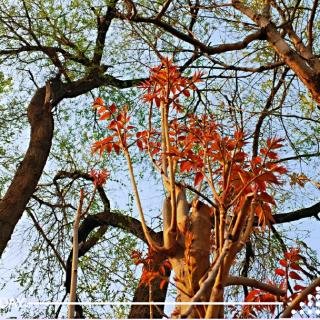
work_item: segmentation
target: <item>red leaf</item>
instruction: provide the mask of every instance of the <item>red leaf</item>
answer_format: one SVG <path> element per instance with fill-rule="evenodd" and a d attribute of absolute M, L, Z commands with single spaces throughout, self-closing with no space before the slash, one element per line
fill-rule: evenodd
<path fill-rule="evenodd" d="M 300 275 L 293 271 L 292 270 L 289 274 L 289 277 L 295 280 L 303 280 Z"/>
<path fill-rule="evenodd" d="M 194 181 L 194 185 L 196 186 L 201 183 L 202 179 L 203 181 L 204 176 L 201 172 L 197 172 L 195 175 Z"/>
<path fill-rule="evenodd" d="M 117 121 L 113 120 L 112 120 L 109 125 L 108 128 L 112 130 L 113 129 L 115 129 L 117 125 Z"/>
<path fill-rule="evenodd" d="M 257 156 L 253 158 L 252 161 L 252 163 L 255 165 L 263 163 L 261 162 L 263 161 L 261 157 Z"/>
<path fill-rule="evenodd" d="M 185 136 L 178 136 L 177 141 L 180 142 L 185 141 L 187 137 Z"/>
<path fill-rule="evenodd" d="M 161 151 L 159 150 L 161 149 L 156 148 L 152 150 L 151 155 L 152 156 L 153 156 Z"/>
<path fill-rule="evenodd" d="M 300 271 L 301 269 L 301 267 L 297 264 L 294 262 L 293 261 L 290 265 L 290 269 L 291 267 L 292 269 Z"/>
<path fill-rule="evenodd" d="M 267 203 L 263 203 L 262 205 L 263 211 L 265 218 L 269 221 L 267 222 L 275 223 L 274 217 L 272 216 L 272 212 L 269 204 Z"/>
<path fill-rule="evenodd" d="M 288 262 L 284 259 L 282 259 L 279 261 L 280 265 L 282 265 L 283 267 L 287 267 L 288 266 Z"/>
<path fill-rule="evenodd" d="M 258 289 L 253 289 L 255 290 L 250 291 L 248 295 L 246 296 L 245 301 L 247 302 L 251 302 L 256 300 L 256 298 L 262 291 Z"/>
<path fill-rule="evenodd" d="M 277 298 L 275 295 L 268 293 L 266 293 L 260 296 L 260 301 L 263 302 L 274 302 L 278 299 Z"/>
<path fill-rule="evenodd" d="M 110 143 L 109 142 L 106 146 L 107 152 L 110 153 L 111 153 L 112 149 L 112 144 Z"/>
<path fill-rule="evenodd" d="M 137 145 L 138 147 L 142 152 L 143 148 L 143 144 L 141 140 L 137 140 Z"/>
<path fill-rule="evenodd" d="M 304 286 L 302 286 L 298 284 L 296 285 L 292 288 L 296 291 L 304 290 L 306 287 Z"/>
<path fill-rule="evenodd" d="M 186 171 L 190 171 L 191 170 L 193 165 L 192 162 L 188 161 L 183 161 L 182 163 L 181 161 L 180 167 L 180 171 L 181 173 Z"/>
<path fill-rule="evenodd" d="M 121 113 L 119 114 L 118 115 L 116 118 L 117 121 L 122 121 L 123 119 L 123 115 Z"/>
<path fill-rule="evenodd" d="M 234 134 L 234 138 L 237 140 L 242 140 L 244 137 L 244 133 L 243 132 L 238 130 L 239 131 L 235 131 Z"/>
<path fill-rule="evenodd" d="M 285 270 L 279 268 L 278 267 L 275 271 L 276 274 L 283 277 L 283 276 L 287 275 L 286 274 Z"/>
<path fill-rule="evenodd" d="M 184 91 L 183 89 L 183 93 L 186 97 L 190 97 L 190 93 L 189 90 L 185 89 Z"/>
<path fill-rule="evenodd" d="M 265 192 L 261 192 L 260 197 L 261 200 L 265 202 L 267 202 L 271 204 L 276 205 L 276 203 L 273 197 L 268 194 Z"/>
<path fill-rule="evenodd" d="M 165 280 L 164 278 L 161 282 L 159 287 L 161 288 L 159 289 L 163 289 L 163 288 L 167 282 L 166 278 Z"/>
<path fill-rule="evenodd" d="M 279 173 L 279 174 L 283 174 L 287 173 L 288 170 L 286 168 L 282 166 L 278 166 L 274 169 L 272 170 L 275 171 Z"/>
<path fill-rule="evenodd" d="M 95 142 L 94 145 L 102 145 L 107 143 L 113 141 L 114 136 L 113 138 L 113 136 L 110 136 L 102 140 Z"/>
<path fill-rule="evenodd" d="M 96 106 L 103 106 L 104 104 L 104 102 L 102 98 L 99 97 L 95 99 L 93 105 Z"/>
<path fill-rule="evenodd" d="M 258 179 L 257 177 L 257 181 L 265 181 L 269 183 L 273 183 L 279 185 L 280 183 L 277 178 L 273 173 L 269 172 L 267 172 L 263 173 Z"/>
<path fill-rule="evenodd" d="M 284 146 L 280 143 L 278 143 L 284 140 L 280 138 L 268 138 L 267 141 L 267 146 L 271 149 L 276 149 L 281 147 Z"/>
<path fill-rule="evenodd" d="M 107 112 L 107 108 L 104 106 L 100 106 L 98 107 L 97 108 L 97 112 L 99 115 L 105 112 L 106 110 Z"/>
<path fill-rule="evenodd" d="M 286 258 L 292 262 L 295 262 L 300 260 L 301 259 L 299 255 L 300 251 L 300 250 L 295 248 L 291 248 L 289 252 L 285 252 L 285 254 L 284 254 Z"/>
<path fill-rule="evenodd" d="M 245 159 L 247 155 L 245 152 L 240 151 L 236 153 L 233 158 L 234 158 L 234 161 L 241 162 L 243 162 Z"/>
<path fill-rule="evenodd" d="M 114 143 L 113 146 L 114 149 L 117 155 L 119 155 L 120 151 L 120 146 L 118 144 Z"/>
<path fill-rule="evenodd" d="M 106 120 L 106 119 L 110 119 L 111 115 L 111 113 L 110 112 L 106 112 L 104 113 L 100 116 L 99 121 Z"/>
<path fill-rule="evenodd" d="M 115 109 L 117 109 L 115 104 L 113 103 L 109 108 L 110 112 L 113 113 L 117 110 Z"/>
<path fill-rule="evenodd" d="M 268 148 L 271 148 L 272 143 L 273 139 L 271 138 L 267 138 L 267 144 Z"/>
<path fill-rule="evenodd" d="M 272 151 L 269 151 L 267 155 L 268 157 L 269 158 L 275 160 L 279 159 L 279 158 L 278 154 Z"/>
<path fill-rule="evenodd" d="M 261 148 L 260 151 L 260 153 L 264 155 L 267 154 L 268 150 L 264 148 Z"/>

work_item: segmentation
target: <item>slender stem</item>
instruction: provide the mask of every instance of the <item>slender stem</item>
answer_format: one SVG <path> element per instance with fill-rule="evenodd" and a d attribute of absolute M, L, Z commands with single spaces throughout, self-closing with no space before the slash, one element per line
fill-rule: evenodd
<path fill-rule="evenodd" d="M 133 169 L 131 158 L 127 148 L 123 148 L 125 157 L 127 161 L 130 177 L 131 182 L 135 198 L 142 227 L 144 234 L 146 238 L 147 242 L 151 248 L 157 250 L 161 250 L 162 248 L 158 246 L 149 233 L 144 216 L 144 215 L 137 185 L 134 174 Z"/>
<path fill-rule="evenodd" d="M 81 215 L 81 218 L 83 218 L 88 212 L 94 200 L 96 194 L 97 188 L 97 186 L 94 186 L 94 188 L 90 201 L 89 199 L 89 203 L 87 207 L 83 212 Z"/>
<path fill-rule="evenodd" d="M 240 211 L 237 215 L 237 219 L 234 227 L 231 234 L 234 241 L 238 241 L 239 238 L 243 227 L 245 224 L 246 219 L 248 216 L 248 210 L 251 206 L 253 197 L 254 196 L 253 193 L 246 194 L 244 202 Z"/>
<path fill-rule="evenodd" d="M 221 200 L 214 186 L 213 179 L 213 174 L 211 166 L 208 158 L 207 151 L 205 148 L 204 153 L 204 158 L 206 166 L 208 167 L 209 175 L 210 178 L 209 178 L 203 173 L 205 178 L 209 185 L 216 201 L 216 202 L 220 204 L 221 202 Z"/>
<path fill-rule="evenodd" d="M 223 206 L 220 206 L 219 209 L 219 220 L 220 218 L 219 227 L 219 241 L 220 245 L 219 248 L 221 253 L 224 243 L 224 238 L 226 222 L 225 219 L 227 218 L 225 217 L 226 213 L 225 208 L 224 210 Z"/>
<path fill-rule="evenodd" d="M 168 165 L 169 165 L 169 172 L 170 188 L 171 202 L 172 210 L 171 221 L 170 230 L 174 231 L 176 230 L 177 218 L 176 220 L 177 214 L 177 205 L 176 201 L 175 182 L 175 175 L 173 166 L 173 162 L 170 153 L 170 140 L 169 136 L 168 119 L 168 106 L 163 103 L 161 104 L 161 108 L 163 111 L 163 125 L 162 127 L 164 132 L 163 132 L 165 140 L 166 149 Z"/>
<path fill-rule="evenodd" d="M 79 226 L 82 214 L 82 210 L 84 198 L 84 194 L 83 189 L 80 189 L 80 198 L 78 207 L 74 222 L 73 233 L 73 242 L 72 269 L 71 277 L 70 292 L 70 302 L 73 303 L 76 301 L 77 275 L 78 269 L 78 250 L 79 252 L 78 234 Z M 69 304 L 68 309 L 68 318 L 70 319 L 74 319 L 75 305 L 71 304 Z"/>
<path fill-rule="evenodd" d="M 152 303 L 151 303 L 153 298 L 152 297 L 152 285 L 150 281 L 149 286 L 149 299 L 150 307 L 149 305 L 150 309 L 149 311 L 150 313 L 150 319 L 153 319 L 153 308 Z"/>
<path fill-rule="evenodd" d="M 238 245 L 238 250 L 239 252 L 242 247 L 248 240 L 252 231 L 253 224 L 254 220 L 255 204 L 254 200 L 253 199 L 250 206 L 249 217 L 247 220 L 247 224 L 243 232 L 242 236 Z"/>
<path fill-rule="evenodd" d="M 163 176 L 167 178 L 168 177 L 167 170 L 167 159 L 164 153 L 167 151 L 166 141 L 165 134 L 165 127 L 164 129 L 165 123 L 165 121 L 164 108 L 162 103 L 160 107 L 161 111 L 161 139 L 162 157 L 162 166 Z M 165 186 L 166 185 L 166 181 L 164 181 Z"/>
<path fill-rule="evenodd" d="M 215 235 L 215 240 L 216 254 L 217 256 L 220 249 L 219 232 L 219 211 L 218 209 L 214 209 L 214 215 L 215 231 L 214 229 Z"/>

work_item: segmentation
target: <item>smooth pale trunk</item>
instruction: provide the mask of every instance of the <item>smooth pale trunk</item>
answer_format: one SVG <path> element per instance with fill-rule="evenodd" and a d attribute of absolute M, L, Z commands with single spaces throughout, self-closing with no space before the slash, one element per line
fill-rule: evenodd
<path fill-rule="evenodd" d="M 177 244 L 176 249 L 169 258 L 173 268 L 175 276 L 175 282 L 178 289 L 178 293 L 177 302 L 190 302 L 193 296 L 199 289 L 199 283 L 209 269 L 210 263 L 209 259 L 210 251 L 210 237 L 211 227 L 210 216 L 211 208 L 199 201 L 194 201 L 192 207 L 191 215 L 189 216 L 190 205 L 187 201 L 184 190 L 177 187 L 176 191 L 177 199 L 177 221 L 178 231 L 176 240 Z M 171 213 L 170 199 L 165 198 L 164 203 L 163 211 L 164 227 L 164 243 L 171 240 L 166 239 L 168 236 L 168 228 L 170 227 Z M 200 317 L 205 317 L 205 311 L 203 307 L 195 307 L 193 312 L 189 315 L 189 318 Z M 177 306 L 173 315 L 178 317 L 186 311 L 189 306 Z"/>

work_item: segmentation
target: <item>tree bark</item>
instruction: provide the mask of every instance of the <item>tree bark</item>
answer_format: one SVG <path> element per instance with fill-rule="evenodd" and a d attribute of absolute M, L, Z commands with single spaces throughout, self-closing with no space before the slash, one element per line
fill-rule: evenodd
<path fill-rule="evenodd" d="M 181 228 L 184 232 L 180 234 L 180 243 L 174 255 L 169 258 L 175 273 L 175 279 L 178 292 L 178 296 L 177 301 L 182 302 L 190 302 L 199 289 L 201 280 L 209 270 L 210 264 L 209 258 L 210 254 L 210 233 L 211 229 L 210 216 L 210 207 L 197 200 L 193 202 L 191 215 L 185 222 L 186 225 Z M 202 318 L 205 314 L 205 309 L 201 306 L 196 306 L 193 311 L 187 316 L 190 318 Z M 178 317 L 189 309 L 188 305 L 176 306 L 173 316 Z M 189 212 L 184 212 L 187 217 Z M 184 206 L 187 210 L 188 206 Z"/>
<path fill-rule="evenodd" d="M 234 8 L 249 18 L 266 33 L 266 40 L 279 56 L 282 61 L 285 62 L 303 83 L 310 93 L 315 101 L 320 105 L 320 75 L 319 58 L 313 55 L 311 50 L 309 48 L 305 47 L 301 39 L 288 27 L 286 29 L 292 42 L 294 47 L 290 46 L 288 42 L 283 38 L 276 25 L 272 22 L 270 18 L 255 12 L 252 8 L 248 7 L 241 1 L 237 0 L 233 0 L 232 3 Z"/>
<path fill-rule="evenodd" d="M 150 307 L 147 303 L 149 302 L 149 286 L 143 285 L 139 285 L 135 291 L 133 302 L 145 302 L 147 305 L 133 305 L 130 310 L 128 317 L 128 319 L 150 319 Z M 160 287 L 161 278 L 156 278 L 152 283 L 152 301 L 157 302 L 164 302 L 166 298 L 168 285 L 167 283 L 162 289 L 158 288 Z M 153 310 L 153 318 L 163 318 L 164 305 L 156 306 L 152 306 Z M 171 271 L 166 268 L 166 276 L 170 277 Z"/>
<path fill-rule="evenodd" d="M 0 258 L 10 239 L 15 227 L 22 215 L 26 205 L 34 192 L 41 175 L 49 154 L 52 142 L 53 132 L 54 126 L 50 102 L 46 101 L 46 87 L 42 87 L 36 91 L 28 107 L 28 118 L 31 128 L 30 142 L 24 158 L 17 170 L 12 182 L 3 198 L 0 202 Z"/>

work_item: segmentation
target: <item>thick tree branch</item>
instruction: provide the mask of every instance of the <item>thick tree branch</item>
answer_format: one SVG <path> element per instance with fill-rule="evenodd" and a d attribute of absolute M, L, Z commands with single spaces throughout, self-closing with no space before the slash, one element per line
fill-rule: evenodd
<path fill-rule="evenodd" d="M 312 53 L 312 48 L 314 39 L 313 35 L 314 21 L 316 13 L 316 11 L 318 7 L 318 0 L 314 0 L 311 12 L 309 21 L 308 22 L 307 30 L 308 40 L 307 46 L 308 50 Z"/>
<path fill-rule="evenodd" d="M 320 212 L 320 202 L 319 202 L 314 205 L 310 207 L 302 209 L 301 209 L 291 212 L 273 215 L 276 224 L 291 222 L 306 218 L 315 217 L 319 220 L 318 215 Z"/>
<path fill-rule="evenodd" d="M 286 293 L 286 291 L 274 286 L 268 284 L 263 282 L 258 281 L 258 280 L 245 277 L 237 277 L 231 276 L 226 279 L 225 285 L 227 286 L 238 285 L 252 287 L 260 289 L 276 295 L 279 296 L 284 296 Z"/>
<path fill-rule="evenodd" d="M 59 52 L 66 59 L 76 62 L 85 66 L 90 66 L 91 64 L 90 60 L 85 57 L 84 55 L 80 56 L 71 54 L 67 51 L 59 47 L 40 46 L 30 45 L 25 45 L 18 48 L 0 50 L 0 55 L 7 56 L 15 56 L 21 53 L 28 52 L 42 52 L 48 55 L 48 53 L 52 56 L 53 54 L 57 55 Z"/>
<path fill-rule="evenodd" d="M 252 20 L 256 25 L 264 30 L 266 34 L 266 39 L 279 56 L 281 60 L 285 62 L 295 73 L 297 76 L 304 84 L 311 94 L 314 100 L 320 105 L 320 77 L 319 75 L 320 63 L 319 59 L 313 56 L 309 52 L 305 53 L 305 48 L 300 40 L 291 31 L 290 35 L 294 42 L 294 48 L 291 48 L 280 32 L 278 30 L 276 25 L 268 18 L 255 12 L 252 8 L 245 5 L 244 2 L 237 0 L 232 0 L 232 4 L 234 8 Z M 303 54 L 303 57 L 299 54 Z"/>
<path fill-rule="evenodd" d="M 106 12 L 105 16 L 103 16 L 97 15 L 97 35 L 94 52 L 93 59 L 92 61 L 93 65 L 99 65 L 101 61 L 103 54 L 105 44 L 106 36 L 107 33 L 110 27 L 112 21 L 115 16 L 115 7 L 117 0 L 115 1 L 111 1 L 107 8 L 107 12 Z"/>
<path fill-rule="evenodd" d="M 232 241 L 228 240 L 226 240 L 224 244 L 223 248 L 214 265 L 210 271 L 209 270 L 208 275 L 204 282 L 201 283 L 199 289 L 194 295 L 190 301 L 191 302 L 198 302 L 204 297 L 208 296 L 208 294 L 211 290 L 222 262 L 227 255 L 232 244 Z M 181 315 L 181 318 L 187 318 L 191 313 L 194 307 L 194 305 L 190 305 L 190 306 L 186 311 L 185 313 Z"/>
<path fill-rule="evenodd" d="M 296 160 L 306 158 L 318 157 L 320 156 L 320 152 L 315 152 L 317 153 L 308 154 L 304 154 L 292 156 L 284 158 L 282 158 L 274 162 L 274 163 L 278 163 L 292 160 Z"/>

